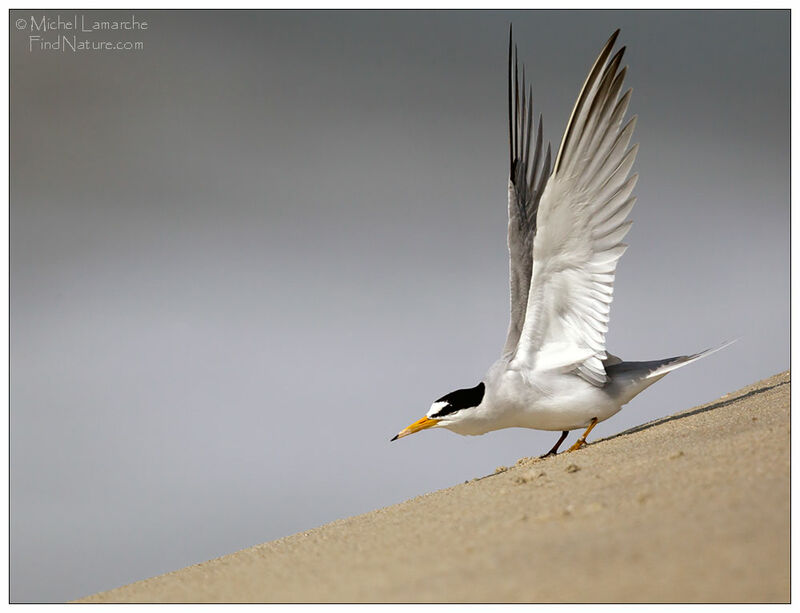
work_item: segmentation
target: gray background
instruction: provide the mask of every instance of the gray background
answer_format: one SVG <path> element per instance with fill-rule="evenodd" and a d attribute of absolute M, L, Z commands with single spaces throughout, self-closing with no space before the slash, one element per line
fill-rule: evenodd
<path fill-rule="evenodd" d="M 145 41 L 142 52 L 29 53 L 26 33 L 13 25 L 32 11 L 14 11 L 11 39 L 11 600 L 56 601 L 81 597 L 463 481 L 549 449 L 557 434 L 511 429 L 472 439 L 437 430 L 389 444 L 389 437 L 424 414 L 432 400 L 456 388 L 475 385 L 502 348 L 507 324 L 506 183 L 507 179 L 506 66 L 508 23 L 512 21 L 548 139 L 557 144 L 584 76 L 610 32 L 621 26 L 640 144 L 635 222 L 618 273 L 608 346 L 627 359 L 650 359 L 692 352 L 741 336 L 737 345 L 668 377 L 593 432 L 596 439 L 710 400 L 789 367 L 789 12 L 139 12 L 151 28 L 118 38 Z M 131 13 L 83 12 L 88 18 L 119 19 Z"/>

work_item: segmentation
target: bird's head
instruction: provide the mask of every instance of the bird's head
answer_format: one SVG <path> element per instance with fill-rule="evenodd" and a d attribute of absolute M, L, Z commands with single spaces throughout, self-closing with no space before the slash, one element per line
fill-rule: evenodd
<path fill-rule="evenodd" d="M 428 428 L 437 427 L 450 428 L 471 417 L 475 409 L 480 406 L 484 399 L 485 391 L 485 384 L 481 381 L 476 387 L 456 390 L 436 400 L 431 406 L 426 416 L 408 426 L 391 439 L 393 441 Z"/>

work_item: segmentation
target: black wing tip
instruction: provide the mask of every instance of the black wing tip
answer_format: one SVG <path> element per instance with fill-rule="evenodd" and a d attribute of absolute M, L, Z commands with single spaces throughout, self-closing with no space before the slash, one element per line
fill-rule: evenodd
<path fill-rule="evenodd" d="M 607 54 L 611 51 L 616 44 L 618 38 L 621 31 L 618 27 L 611 35 L 603 47 L 601 51 L 600 56 L 605 55 L 607 59 Z"/>
<path fill-rule="evenodd" d="M 509 140 L 509 163 L 513 173 L 515 142 L 515 137 L 513 119 L 512 84 L 513 48 L 514 50 L 513 39 L 513 33 L 512 26 L 510 23 L 509 30 L 508 68 L 508 118 Z"/>
<path fill-rule="evenodd" d="M 598 78 L 602 79 L 605 72 L 616 61 L 620 62 L 626 48 L 624 45 L 609 61 L 608 57 L 615 45 L 621 29 L 617 28 L 612 34 L 604 45 L 596 59 L 585 81 L 574 107 L 571 115 L 561 144 L 556 155 L 554 167 L 554 173 L 560 170 L 562 158 L 565 151 L 572 145 L 575 114 L 585 104 L 587 93 L 587 86 Z"/>

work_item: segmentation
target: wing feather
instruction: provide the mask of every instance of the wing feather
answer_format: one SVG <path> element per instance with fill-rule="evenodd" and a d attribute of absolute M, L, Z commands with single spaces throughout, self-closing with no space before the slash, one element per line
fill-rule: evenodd
<path fill-rule="evenodd" d="M 598 84 L 597 78 L 600 73 L 615 42 L 620 30 L 618 28 L 612 35 L 606 43 L 595 62 L 586 80 L 573 109 L 571 116 L 564 134 L 554 168 L 555 172 L 559 170 L 564 152 L 569 149 L 570 142 L 576 132 L 582 129 L 585 122 L 585 116 L 582 116 L 580 112 L 585 105 L 587 99 L 596 91 Z"/>
<path fill-rule="evenodd" d="M 533 369 L 567 369 L 599 387 L 608 382 L 604 364 L 608 359 L 605 346 L 617 264 L 627 247 L 622 241 L 633 223 L 626 220 L 636 200 L 632 195 L 638 176 L 629 176 L 639 145 L 628 148 L 636 123 L 635 117 L 622 125 L 630 101 L 631 89 L 620 95 L 627 67 L 620 68 L 625 48 L 611 54 L 619 29 L 609 39 L 592 67 L 575 104 L 558 152 L 553 172 L 542 191 L 538 204 L 533 245 L 533 265 L 524 324 L 513 359 L 518 366 Z"/>
<path fill-rule="evenodd" d="M 549 142 L 545 151 L 541 114 L 537 124 L 534 120 L 532 89 L 526 85 L 523 65 L 521 81 L 518 57 L 510 31 L 508 65 L 508 102 L 510 175 L 508 189 L 508 236 L 510 292 L 510 319 L 507 338 L 503 351 L 505 358 L 513 355 L 518 343 L 525 318 L 532 271 L 532 247 L 536 229 L 537 212 L 542 191 L 551 169 L 551 152 Z"/>

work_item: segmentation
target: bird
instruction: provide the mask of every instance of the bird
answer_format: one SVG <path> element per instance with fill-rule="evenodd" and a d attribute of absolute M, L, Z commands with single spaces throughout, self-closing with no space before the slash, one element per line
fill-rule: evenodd
<path fill-rule="evenodd" d="M 571 430 L 585 430 L 568 451 L 580 450 L 594 426 L 618 413 L 633 398 L 667 374 L 724 348 L 729 343 L 694 354 L 647 361 L 625 361 L 606 350 L 606 339 L 617 264 L 628 246 L 622 241 L 632 224 L 627 218 L 637 200 L 633 193 L 639 174 L 630 175 L 639 145 L 629 146 L 638 117 L 624 121 L 633 89 L 621 93 L 628 66 L 621 67 L 626 46 L 611 54 L 621 30 L 614 31 L 600 51 L 578 95 L 554 160 L 549 143 L 544 150 L 542 116 L 534 123 L 532 86 L 526 86 L 524 64 L 520 81 L 519 56 L 510 25 L 508 57 L 508 125 L 509 139 L 508 230 L 510 317 L 506 339 L 501 355 L 475 387 L 454 390 L 433 402 L 426 415 L 396 434 L 391 441 L 428 429 L 443 428 L 462 435 L 479 435 L 513 426 L 561 433 L 555 445 L 541 458 L 556 454 Z"/>

